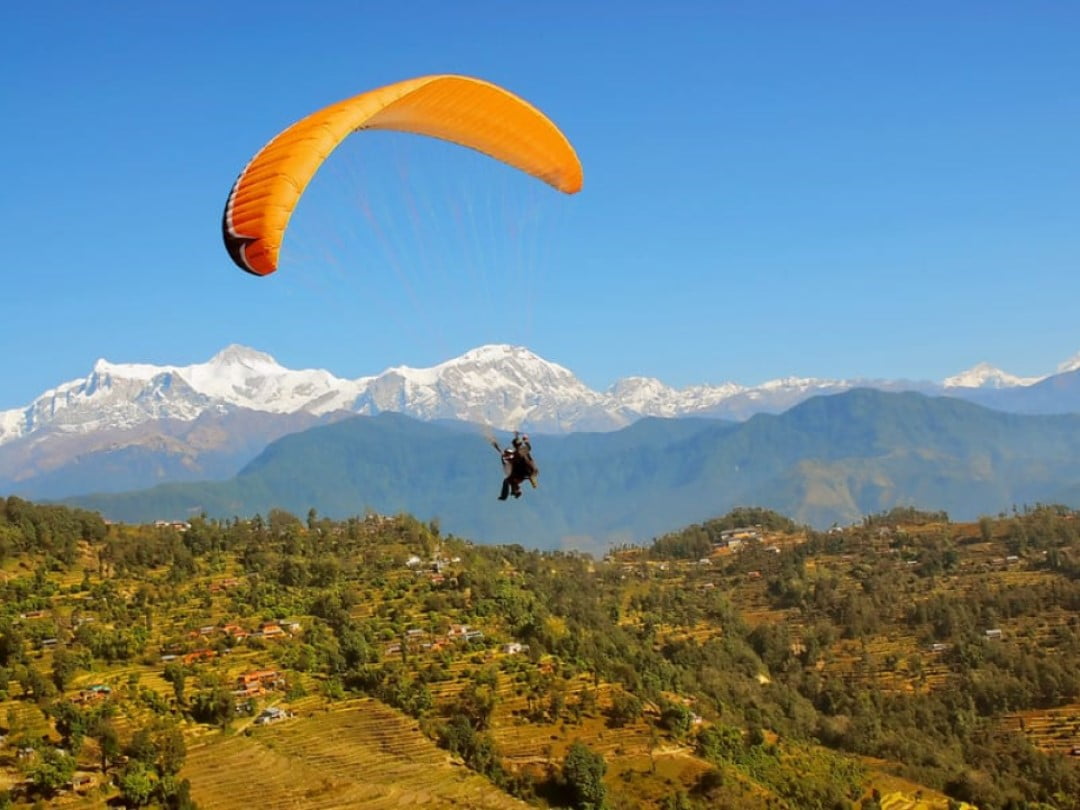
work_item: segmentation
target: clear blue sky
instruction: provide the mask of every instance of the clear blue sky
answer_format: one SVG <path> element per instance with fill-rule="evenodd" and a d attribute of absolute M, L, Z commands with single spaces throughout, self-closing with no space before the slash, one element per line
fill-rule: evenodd
<path fill-rule="evenodd" d="M 1017 374 L 1045 373 L 1080 349 L 1080 6 L 1074 2 L 819 2 L 584 3 L 444 2 L 40 2 L 0 8 L 3 278 L 0 295 L 0 408 L 17 407 L 59 381 L 84 376 L 98 356 L 117 362 L 192 363 L 235 341 L 262 349 L 291 367 L 322 367 L 351 378 L 398 364 L 429 365 L 486 342 L 524 343 L 600 388 L 628 374 L 647 374 L 676 385 L 733 380 L 749 384 L 784 375 L 940 378 L 984 359 Z M 323 105 L 392 81 L 437 72 L 464 73 L 500 83 L 544 109 L 572 139 L 585 167 L 585 189 L 572 199 L 456 147 L 381 133 L 357 134 L 323 167 L 293 219 L 279 273 L 259 280 L 234 268 L 221 245 L 219 221 L 224 199 L 239 168 L 277 131 Z"/>

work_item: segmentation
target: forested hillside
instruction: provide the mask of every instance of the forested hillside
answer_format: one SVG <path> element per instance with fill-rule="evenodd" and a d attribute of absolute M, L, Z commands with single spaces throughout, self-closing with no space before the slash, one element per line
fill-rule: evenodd
<path fill-rule="evenodd" d="M 185 519 L 201 512 L 221 519 L 281 508 L 300 513 L 311 507 L 338 519 L 370 508 L 383 513 L 407 512 L 425 520 L 436 518 L 449 530 L 482 543 L 518 542 L 533 547 L 602 550 L 612 543 L 641 542 L 690 522 L 703 520 L 747 503 L 763 504 L 819 529 L 854 521 L 865 515 L 912 503 L 970 519 L 1027 502 L 1064 502 L 1074 507 L 1080 478 L 1080 415 L 1026 416 L 997 412 L 958 400 L 860 389 L 833 396 L 814 397 L 780 415 L 760 414 L 740 424 L 703 420 L 644 420 L 618 432 L 533 437 L 533 450 L 541 469 L 540 486 L 509 508 L 495 501 L 501 474 L 497 458 L 479 427 L 459 423 L 430 424 L 392 413 L 356 418 L 281 438 L 230 481 L 164 485 L 144 491 L 71 499 L 72 504 L 95 509 L 116 520 Z"/>
<path fill-rule="evenodd" d="M 770 808 L 1035 807 L 1080 808 L 1080 515 L 1064 508 L 1040 507 L 963 524 L 912 509 L 881 513 L 843 530 L 814 532 L 768 510 L 746 508 L 595 560 L 583 554 L 476 545 L 405 515 L 326 520 L 312 510 L 301 518 L 278 509 L 252 519 L 153 525 L 105 524 L 96 514 L 0 499 L 0 695 L 2 802 L 21 806 L 62 800 L 75 806 L 260 807 L 449 807 Z"/>

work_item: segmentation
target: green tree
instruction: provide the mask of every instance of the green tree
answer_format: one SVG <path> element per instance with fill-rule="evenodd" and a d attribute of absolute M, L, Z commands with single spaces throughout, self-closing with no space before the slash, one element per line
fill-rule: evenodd
<path fill-rule="evenodd" d="M 121 773 L 118 782 L 122 799 L 127 807 L 141 807 L 149 804 L 154 795 L 156 786 L 153 773 L 143 761 L 135 760 L 127 765 Z"/>
<path fill-rule="evenodd" d="M 101 769 L 103 774 L 107 774 L 109 766 L 120 754 L 122 749 L 120 743 L 119 735 L 113 723 L 108 719 L 99 717 L 95 720 L 87 734 L 97 742 L 101 758 Z"/>
<path fill-rule="evenodd" d="M 457 702 L 457 712 L 467 717 L 475 729 L 483 730 L 488 727 L 497 702 L 497 692 L 489 685 L 472 682 L 461 693 Z"/>
<path fill-rule="evenodd" d="M 71 678 L 78 669 L 79 661 L 78 657 L 66 649 L 61 648 L 55 650 L 53 654 L 51 677 L 54 684 L 59 692 L 63 692 L 68 686 Z"/>
<path fill-rule="evenodd" d="M 222 686 L 215 689 L 198 692 L 191 701 L 191 714 L 199 722 L 227 727 L 234 714 L 234 700 L 230 691 Z"/>
<path fill-rule="evenodd" d="M 661 725 L 678 737 L 684 737 L 690 730 L 692 726 L 692 712 L 684 704 L 666 701 L 662 704 L 661 719 Z"/>
<path fill-rule="evenodd" d="M 163 672 L 163 678 L 173 686 L 174 695 L 178 704 L 183 706 L 184 700 L 184 691 L 186 679 L 186 670 L 184 666 L 174 661 L 166 665 Z"/>
<path fill-rule="evenodd" d="M 734 762 L 739 760 L 744 748 L 742 735 L 739 729 L 720 724 L 703 729 L 698 736 L 697 741 L 698 753 L 704 758 L 714 762 L 724 760 Z"/>
<path fill-rule="evenodd" d="M 160 729 L 155 738 L 155 745 L 157 752 L 156 764 L 160 776 L 175 775 L 180 771 L 186 758 L 186 747 L 182 733 L 176 725 L 169 725 Z"/>
<path fill-rule="evenodd" d="M 50 747 L 41 751 L 36 760 L 29 770 L 28 777 L 34 789 L 47 795 L 51 795 L 71 781 L 76 768 L 76 761 L 71 755 Z"/>
<path fill-rule="evenodd" d="M 603 757 L 579 741 L 575 741 L 570 747 L 563 765 L 563 778 L 573 797 L 574 807 L 580 810 L 603 810 L 607 807 L 606 800 L 606 788 L 603 781 L 606 767 Z"/>
<path fill-rule="evenodd" d="M 89 714 L 71 702 L 64 700 L 59 700 L 48 707 L 46 711 L 53 719 L 57 732 L 61 735 L 64 746 L 77 753 L 80 749 L 84 738 L 88 732 L 91 725 L 91 718 Z"/>
<path fill-rule="evenodd" d="M 612 704 L 608 711 L 608 716 L 611 726 L 618 728 L 634 722 L 642 716 L 642 701 L 632 694 L 620 689 L 615 691 L 612 696 Z"/>

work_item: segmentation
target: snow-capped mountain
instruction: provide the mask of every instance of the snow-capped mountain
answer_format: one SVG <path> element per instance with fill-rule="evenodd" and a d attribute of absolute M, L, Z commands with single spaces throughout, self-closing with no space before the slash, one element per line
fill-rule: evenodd
<path fill-rule="evenodd" d="M 733 383 L 726 383 L 714 386 L 703 385 L 677 389 L 671 388 L 655 378 L 641 377 L 627 377 L 618 381 L 607 390 L 605 399 L 614 407 L 636 416 L 674 417 L 689 413 L 705 412 L 726 400 L 747 390 L 744 386 Z"/>
<path fill-rule="evenodd" d="M 489 344 L 429 368 L 392 367 L 378 374 L 349 380 L 320 369 L 290 370 L 265 353 L 233 344 L 202 364 L 171 366 L 97 361 L 87 377 L 58 385 L 25 407 L 0 412 L 0 489 L 36 497 L 57 497 L 91 490 L 117 490 L 138 483 L 230 476 L 275 438 L 356 413 L 400 412 L 424 420 L 460 420 L 504 430 L 517 429 L 551 433 L 615 430 L 646 416 L 746 419 L 758 413 L 779 413 L 813 396 L 838 393 L 859 387 L 960 397 L 1002 410 L 1031 413 L 1080 412 L 1080 354 L 1062 364 L 1057 374 L 1044 378 L 1020 378 L 983 364 L 939 383 L 886 380 L 837 380 L 789 377 L 751 386 L 731 383 L 673 388 L 654 378 L 628 376 L 604 391 L 594 391 L 567 369 L 522 347 Z"/>
<path fill-rule="evenodd" d="M 1057 366 L 1057 373 L 1061 374 L 1070 372 L 1080 370 L 1080 352 Z"/>
<path fill-rule="evenodd" d="M 401 412 L 424 420 L 447 419 L 467 421 L 502 429 L 524 428 L 544 432 L 616 429 L 644 416 L 676 417 L 694 415 L 742 419 L 758 412 L 779 412 L 813 395 L 836 393 L 856 387 L 919 391 L 983 398 L 983 392 L 1026 388 L 1046 378 L 1014 376 L 984 363 L 936 384 L 880 380 L 836 380 L 788 377 L 749 387 L 731 382 L 675 389 L 649 377 L 627 377 L 601 392 L 589 388 L 565 367 L 544 359 L 524 347 L 501 345 L 483 346 L 430 368 L 392 367 L 376 375 L 349 380 L 318 369 L 290 370 L 269 355 L 237 344 L 225 348 L 205 363 L 182 366 L 113 363 L 99 359 L 87 377 L 61 384 L 23 408 L 0 412 L 0 445 L 39 433 L 85 434 L 105 430 L 122 430 L 158 420 L 189 422 L 205 414 L 241 409 L 277 414 L 308 414 Z M 1059 366 L 1059 374 L 1080 370 L 1080 354 Z"/>
<path fill-rule="evenodd" d="M 1003 371 L 983 362 L 959 374 L 946 378 L 943 383 L 945 389 L 962 388 L 976 389 L 981 388 L 999 389 L 1033 385 L 1045 377 L 1020 377 Z M 1075 359 L 1080 368 L 1080 354 Z"/>
<path fill-rule="evenodd" d="M 633 418 L 611 407 L 604 396 L 590 389 L 563 366 L 544 360 L 526 348 L 503 345 L 489 345 L 472 350 L 461 356 L 430 368 L 419 369 L 402 366 L 391 368 L 374 377 L 356 381 L 363 389 L 352 408 L 360 413 L 369 414 L 385 411 L 403 412 L 424 420 L 445 419 L 462 420 L 504 429 L 526 426 L 530 429 L 549 432 L 614 429 L 628 424 Z"/>
<path fill-rule="evenodd" d="M 355 382 L 340 379 L 322 370 L 290 370 L 280 366 L 270 355 L 232 344 L 205 363 L 181 367 L 111 363 L 103 359 L 97 361 L 87 377 L 62 384 L 46 392 L 25 408 L 0 412 L 0 444 L 43 431 L 66 433 L 87 433 L 107 429 L 128 429 L 153 420 L 191 421 L 208 412 L 224 412 L 231 407 L 283 414 L 302 412 L 319 415 L 347 408 L 360 390 Z"/>

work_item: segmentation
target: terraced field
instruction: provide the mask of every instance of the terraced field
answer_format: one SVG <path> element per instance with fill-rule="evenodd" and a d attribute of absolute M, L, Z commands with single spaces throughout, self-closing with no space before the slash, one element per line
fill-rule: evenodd
<path fill-rule="evenodd" d="M 414 721 L 374 700 L 353 700 L 327 711 L 252 730 L 250 734 L 222 737 L 190 749 L 183 775 L 192 781 L 194 798 L 204 807 L 247 810 L 254 804 L 266 810 L 352 808 L 360 806 L 382 810 L 397 808 L 489 808 L 495 810 L 523 808 L 528 806 L 493 787 L 487 780 L 452 762 L 447 754 L 422 735 Z"/>
<path fill-rule="evenodd" d="M 1056 708 L 1013 713 L 1004 716 L 1001 721 L 1002 727 L 1025 734 L 1035 746 L 1043 750 L 1069 753 L 1075 749 L 1080 750 L 1080 704 L 1074 704 Z"/>

